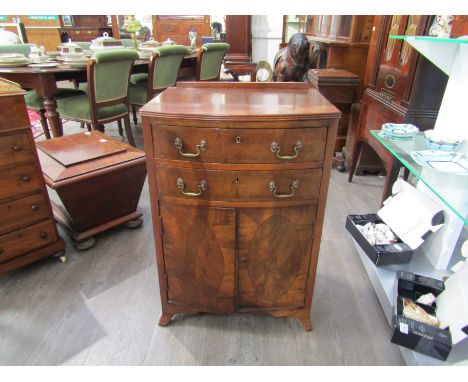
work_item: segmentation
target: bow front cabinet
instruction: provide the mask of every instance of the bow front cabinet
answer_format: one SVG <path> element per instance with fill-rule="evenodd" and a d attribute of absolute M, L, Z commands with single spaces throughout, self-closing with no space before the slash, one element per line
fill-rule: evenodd
<path fill-rule="evenodd" d="M 162 307 L 161 325 L 167 325 L 175 314 L 205 312 L 225 314 L 239 312 L 266 313 L 276 316 L 291 316 L 300 320 L 305 330 L 311 330 L 310 311 L 334 144 L 340 112 L 309 84 L 289 83 L 194 83 L 186 82 L 165 91 L 141 109 L 145 142 Z"/>

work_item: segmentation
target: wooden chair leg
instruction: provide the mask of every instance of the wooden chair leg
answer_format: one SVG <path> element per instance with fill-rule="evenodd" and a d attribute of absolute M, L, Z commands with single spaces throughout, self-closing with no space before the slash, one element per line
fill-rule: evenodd
<path fill-rule="evenodd" d="M 352 182 L 352 180 L 357 164 L 359 157 L 361 154 L 363 145 L 363 141 L 360 140 L 356 142 L 353 152 L 352 161 L 349 171 L 348 178 L 348 182 Z"/>
<path fill-rule="evenodd" d="M 135 126 L 136 126 L 138 122 L 137 117 L 136 110 L 136 106 L 134 105 L 132 105 L 132 109 L 133 119 Z"/>
<path fill-rule="evenodd" d="M 117 121 L 118 127 L 118 129 L 119 135 L 123 137 L 123 134 L 122 121 L 120 120 Z"/>
<path fill-rule="evenodd" d="M 400 167 L 402 166 L 399 160 L 392 158 L 385 164 L 386 174 L 384 186 L 382 195 L 381 206 L 385 200 L 392 194 L 392 189 L 393 185 L 398 178 Z"/>
<path fill-rule="evenodd" d="M 82 128 L 83 129 L 85 125 L 85 123 L 84 122 L 80 122 L 80 128 Z"/>
<path fill-rule="evenodd" d="M 46 139 L 51 139 L 51 137 L 48 125 L 47 119 L 45 115 L 45 109 L 40 109 L 39 112 L 40 119 L 41 125 L 43 129 Z"/>
<path fill-rule="evenodd" d="M 105 132 L 105 126 L 103 124 L 99 124 L 98 126 L 98 130 L 103 133 Z"/>
<path fill-rule="evenodd" d="M 90 123 L 86 123 L 86 126 L 88 131 L 92 131 L 92 127 Z"/>
<path fill-rule="evenodd" d="M 125 130 L 129 144 L 135 147 L 136 147 L 135 143 L 131 129 L 130 120 L 128 113 L 124 118 L 124 122 Z"/>

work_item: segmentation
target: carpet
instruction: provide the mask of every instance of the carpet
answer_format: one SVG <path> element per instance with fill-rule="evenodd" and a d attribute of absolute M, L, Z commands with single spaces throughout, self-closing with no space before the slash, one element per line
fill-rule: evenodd
<path fill-rule="evenodd" d="M 41 124 L 40 120 L 40 116 L 38 112 L 33 109 L 31 109 L 27 108 L 28 114 L 30 120 L 32 133 L 33 134 L 33 138 L 36 139 L 44 135 L 44 131 Z M 69 120 L 66 120 L 62 119 L 62 124 L 66 123 Z"/>

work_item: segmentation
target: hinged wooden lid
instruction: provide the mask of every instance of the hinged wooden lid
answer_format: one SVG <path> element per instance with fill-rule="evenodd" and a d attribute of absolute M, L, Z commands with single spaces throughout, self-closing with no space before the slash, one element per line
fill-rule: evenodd
<path fill-rule="evenodd" d="M 99 171 L 103 169 L 136 159 L 146 157 L 144 152 L 131 146 L 113 139 L 106 135 L 98 131 L 80 133 L 35 143 L 38 148 L 38 153 L 44 175 L 54 183 L 82 175 Z"/>
<path fill-rule="evenodd" d="M 319 86 L 340 84 L 345 85 L 351 85 L 358 86 L 360 82 L 360 77 L 357 75 L 346 70 L 340 69 L 308 69 L 308 76 L 309 82 L 315 85 Z"/>

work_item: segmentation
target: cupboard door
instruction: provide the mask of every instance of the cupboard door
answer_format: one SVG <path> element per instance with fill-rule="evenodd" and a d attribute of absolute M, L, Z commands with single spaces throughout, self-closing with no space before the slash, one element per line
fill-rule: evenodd
<path fill-rule="evenodd" d="M 230 208 L 219 208 L 178 205 L 170 203 L 161 203 L 161 209 L 164 262 L 167 281 L 167 297 L 169 302 L 176 304 L 184 305 L 210 312 L 234 312 L 234 274 L 235 252 L 235 210 Z"/>
<path fill-rule="evenodd" d="M 237 304 L 239 309 L 300 307 L 304 305 L 305 290 L 307 279 L 316 210 L 316 205 L 305 205 L 296 207 L 250 208 L 239 209 L 238 227 L 239 235 Z"/>

